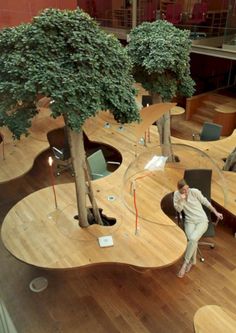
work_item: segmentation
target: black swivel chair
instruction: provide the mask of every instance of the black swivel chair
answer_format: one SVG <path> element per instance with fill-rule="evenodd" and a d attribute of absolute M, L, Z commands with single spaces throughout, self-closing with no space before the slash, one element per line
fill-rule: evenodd
<path fill-rule="evenodd" d="M 65 147 L 61 149 L 54 147 L 52 147 L 52 149 L 55 161 L 56 161 L 56 173 L 58 177 L 63 171 L 70 171 L 72 176 L 74 176 L 74 173 L 72 165 L 70 151 L 69 146 L 65 146 Z"/>
<path fill-rule="evenodd" d="M 212 170 L 208 169 L 187 169 L 184 173 L 184 178 L 190 187 L 199 189 L 206 198 L 210 201 L 211 201 L 211 186 L 212 174 Z M 219 221 L 213 222 L 211 217 L 211 213 L 207 207 L 203 206 L 203 208 L 205 211 L 208 217 L 209 221 L 208 228 L 204 235 L 203 234 L 202 238 L 209 237 L 214 237 L 215 235 L 215 227 Z M 204 245 L 208 246 L 213 249 L 216 245 L 212 242 L 209 242 L 199 241 L 198 245 L 198 252 L 200 255 L 200 261 L 204 262 L 204 257 L 203 257 L 199 248 L 200 246 Z"/>
<path fill-rule="evenodd" d="M 152 101 L 152 96 L 148 95 L 142 95 L 142 106 L 145 107 L 148 105 L 149 105 L 149 106 L 153 104 Z"/>

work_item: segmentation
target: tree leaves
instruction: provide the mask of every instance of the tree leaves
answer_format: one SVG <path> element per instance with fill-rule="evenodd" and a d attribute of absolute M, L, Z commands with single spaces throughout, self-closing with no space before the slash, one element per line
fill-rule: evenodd
<path fill-rule="evenodd" d="M 142 83 L 143 87 L 152 93 L 156 94 L 160 94 L 164 101 L 169 101 L 178 94 L 184 94 L 184 96 L 191 96 L 194 91 L 194 81 L 190 78 L 189 59 L 191 44 L 189 37 L 190 32 L 186 30 L 181 30 L 175 27 L 169 22 L 162 20 L 158 20 L 151 23 L 145 22 L 132 30 L 130 34 L 130 41 L 127 47 L 128 53 L 132 59 L 134 70 L 134 75 L 137 81 Z"/>
<path fill-rule="evenodd" d="M 68 121 L 68 125 L 74 130 L 79 131 L 88 117 L 93 116 L 101 109 L 112 111 L 119 122 L 131 122 L 139 119 L 133 86 L 134 81 L 131 75 L 131 62 L 126 51 L 114 36 L 109 35 L 100 29 L 97 23 L 81 10 L 69 11 L 63 11 L 55 9 L 47 9 L 33 19 L 32 23 L 21 25 L 17 27 L 0 30 L 0 49 L 1 53 L 0 62 L 0 111 L 2 122 L 11 128 L 18 137 L 30 127 L 30 120 L 37 111 L 34 101 L 37 100 L 38 95 L 43 95 L 51 98 L 55 101 L 51 106 L 53 118 L 64 114 Z M 16 102 L 22 100 L 25 108 L 20 107 Z M 7 113 L 12 110 L 11 116 Z"/>

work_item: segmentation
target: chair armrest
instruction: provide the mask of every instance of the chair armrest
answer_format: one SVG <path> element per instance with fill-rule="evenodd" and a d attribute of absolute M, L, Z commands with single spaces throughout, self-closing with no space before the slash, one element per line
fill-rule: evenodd
<path fill-rule="evenodd" d="M 216 221 L 213 222 L 212 220 L 212 224 L 215 226 L 217 226 L 220 220 L 221 219 L 217 218 Z"/>
<path fill-rule="evenodd" d="M 93 176 L 105 177 L 104 176 L 104 174 L 92 173 L 90 174 Z"/>
<path fill-rule="evenodd" d="M 107 164 L 120 165 L 120 162 L 112 161 L 107 161 Z"/>

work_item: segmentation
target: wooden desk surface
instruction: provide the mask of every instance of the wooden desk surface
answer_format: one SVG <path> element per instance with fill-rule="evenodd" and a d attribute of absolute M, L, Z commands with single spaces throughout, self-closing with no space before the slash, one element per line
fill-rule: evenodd
<path fill-rule="evenodd" d="M 123 188 L 123 180 L 124 174 L 130 162 L 134 159 L 137 148 L 137 125 L 125 125 L 121 131 L 119 125 L 113 122 L 109 113 L 102 113 L 97 119 L 93 118 L 89 119 L 85 125 L 85 130 L 90 139 L 109 144 L 120 151 L 122 158 L 122 164 L 115 172 L 108 176 L 92 182 L 98 206 L 102 208 L 105 215 L 116 218 L 117 222 L 114 226 L 108 227 L 93 225 L 85 229 L 79 228 L 74 217 L 76 213 L 74 184 L 66 184 L 55 186 L 59 210 L 55 210 L 52 189 L 49 187 L 33 193 L 19 202 L 11 209 L 4 220 L 2 228 L 2 239 L 5 246 L 15 257 L 29 264 L 49 269 L 70 268 L 94 264 L 112 262 L 127 264 L 139 267 L 159 268 L 173 264 L 183 255 L 186 247 L 186 238 L 182 230 L 163 213 L 160 207 L 160 202 L 163 196 L 171 191 L 176 179 L 170 182 L 169 188 L 164 182 L 159 184 L 157 175 L 149 175 L 141 185 L 144 190 L 138 189 L 137 195 L 142 198 L 139 208 L 141 213 L 145 219 L 139 219 L 140 234 L 135 235 L 135 215 L 133 211 L 133 199 L 130 193 L 130 186 L 128 182 Z M 114 247 L 100 248 L 97 238 L 103 235 L 113 235 Z M 156 127 L 152 132 L 153 145 L 157 145 Z M 104 120 L 109 120 L 112 125 L 108 128 L 104 128 Z M 139 145 L 138 152 L 145 151 L 146 147 Z M 114 201 L 107 200 L 110 195 L 115 197 Z"/>
<path fill-rule="evenodd" d="M 215 111 L 227 114 L 230 113 L 236 113 L 236 105 L 232 103 L 228 102 L 230 103 L 221 104 L 223 105 L 218 105 L 215 109 Z"/>
<path fill-rule="evenodd" d="M 176 106 L 172 108 L 171 108 L 170 112 L 171 116 L 180 115 L 184 113 L 185 113 L 185 109 L 181 107 L 177 106 Z"/>
<path fill-rule="evenodd" d="M 200 152 L 202 152 L 208 156 L 212 162 L 214 179 L 213 186 L 212 199 L 224 207 L 229 211 L 236 217 L 236 187 L 232 185 L 236 183 L 236 173 L 222 170 L 224 163 L 223 158 L 227 157 L 236 145 L 236 131 L 235 129 L 231 136 L 225 138 L 221 140 L 205 142 L 201 141 L 195 141 L 183 140 L 172 137 L 172 143 L 190 145 L 195 148 Z M 207 163 L 204 158 L 198 158 L 199 169 L 205 165 L 208 167 L 210 164 Z M 189 159 L 188 164 L 188 168 L 191 168 L 191 164 L 196 167 L 196 163 Z"/>
<path fill-rule="evenodd" d="M 49 148 L 49 143 L 47 139 L 47 133 L 54 129 L 59 128 L 64 126 L 64 122 L 62 118 L 53 119 L 49 115 L 49 110 L 46 108 L 41 108 L 39 114 L 33 119 L 32 126 L 30 130 L 30 135 L 27 137 L 22 137 L 21 140 L 13 140 L 12 135 L 8 129 L 4 128 L 0 128 L 0 132 L 4 135 L 4 142 L 5 160 L 0 152 L 0 183 L 3 183 L 21 176 L 28 172 L 32 167 L 35 159 L 38 155 L 44 151 Z"/>
<path fill-rule="evenodd" d="M 99 141 L 112 146 L 122 154 L 122 164 L 115 172 L 106 177 L 92 182 L 98 204 L 107 216 L 116 218 L 117 222 L 114 226 L 104 227 L 93 225 L 86 229 L 79 228 L 74 218 L 76 214 L 74 184 L 65 184 L 56 186 L 59 210 L 55 210 L 52 189 L 49 187 L 33 193 L 19 202 L 9 211 L 2 225 L 2 239 L 5 246 L 15 257 L 29 264 L 45 268 L 70 268 L 106 262 L 114 262 L 133 265 L 139 267 L 161 267 L 173 264 L 183 255 L 186 245 L 186 239 L 184 234 L 162 211 L 160 207 L 160 201 L 168 193 L 175 189 L 177 180 L 182 176 L 184 171 L 197 161 L 200 167 L 207 165 L 209 158 L 205 158 L 205 151 L 219 165 L 224 162 L 220 159 L 227 156 L 236 141 L 236 130 L 230 138 L 215 142 L 201 142 L 173 139 L 177 150 L 177 144 L 180 149 L 175 151 L 180 158 L 180 162 L 166 165 L 165 174 L 159 171 L 151 173 L 138 182 L 137 198 L 140 220 L 139 218 L 140 234 L 135 236 L 135 217 L 133 205 L 133 198 L 130 194 L 130 183 L 133 174 L 128 178 L 128 182 L 123 186 L 124 174 L 128 166 L 135 158 L 135 153 L 145 152 L 147 147 L 137 143 L 137 124 L 126 125 L 121 129 L 108 112 L 103 112 L 96 117 L 88 120 L 85 125 L 85 132 L 91 141 Z M 213 199 L 223 205 L 225 204 L 225 197 L 222 191 L 222 184 L 217 172 L 214 172 L 213 187 Z M 104 248 L 99 248 L 97 237 L 112 234 L 114 241 L 114 247 Z M 228 209 L 236 215 L 235 190 L 231 185 L 230 191 L 232 195 L 228 196 Z M 151 125 L 151 143 L 147 144 L 148 148 L 156 147 L 158 143 L 157 128 Z M 228 172 L 226 178 L 230 186 L 235 179 L 236 174 Z M 107 200 L 109 195 L 113 195 L 117 199 L 113 201 Z M 103 127 L 106 122 L 111 123 L 109 128 Z M 193 145 L 196 149 L 192 149 L 189 144 Z M 40 140 L 33 138 L 39 144 Z"/>
<path fill-rule="evenodd" d="M 195 333 L 236 333 L 236 315 L 230 311 L 222 307 L 215 305 L 207 305 L 202 307 L 198 310 L 194 316 L 194 325 Z"/>

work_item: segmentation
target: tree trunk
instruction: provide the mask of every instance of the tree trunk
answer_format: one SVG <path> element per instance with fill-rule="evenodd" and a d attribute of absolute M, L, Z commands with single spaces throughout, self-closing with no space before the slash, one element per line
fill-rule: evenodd
<path fill-rule="evenodd" d="M 92 205 L 93 213 L 93 215 L 97 224 L 103 225 L 103 223 L 96 200 L 93 191 L 90 176 L 88 170 L 88 166 L 86 163 L 86 167 L 85 171 L 86 177 L 88 181 L 88 194 L 90 201 Z"/>
<path fill-rule="evenodd" d="M 78 210 L 79 224 L 82 227 L 89 227 L 88 219 L 86 203 L 86 199 L 87 189 L 85 174 L 84 169 L 86 166 L 86 159 L 84 147 L 83 136 L 83 131 L 77 132 L 73 131 L 67 127 L 69 143 L 70 145 L 71 155 L 74 172 L 76 192 L 76 197 Z"/>
<path fill-rule="evenodd" d="M 171 145 L 171 141 L 170 124 L 170 112 L 171 111 L 167 112 L 156 122 L 159 134 L 160 145 L 162 150 L 162 155 L 164 156 L 168 156 L 168 161 L 173 161 L 173 157 Z M 160 103 L 162 102 L 162 97 L 158 94 L 152 94 L 152 98 L 153 104 Z"/>
<path fill-rule="evenodd" d="M 94 218 L 97 224 L 103 224 L 95 198 L 93 192 L 87 165 L 85 150 L 84 148 L 83 131 L 77 132 L 73 131 L 67 126 L 68 137 L 70 148 L 73 167 L 74 171 L 76 192 L 76 196 L 78 212 L 79 224 L 80 227 L 88 227 L 89 223 L 88 221 Z M 91 204 L 92 204 L 93 214 L 88 210 L 86 203 L 86 197 L 88 194 Z"/>

